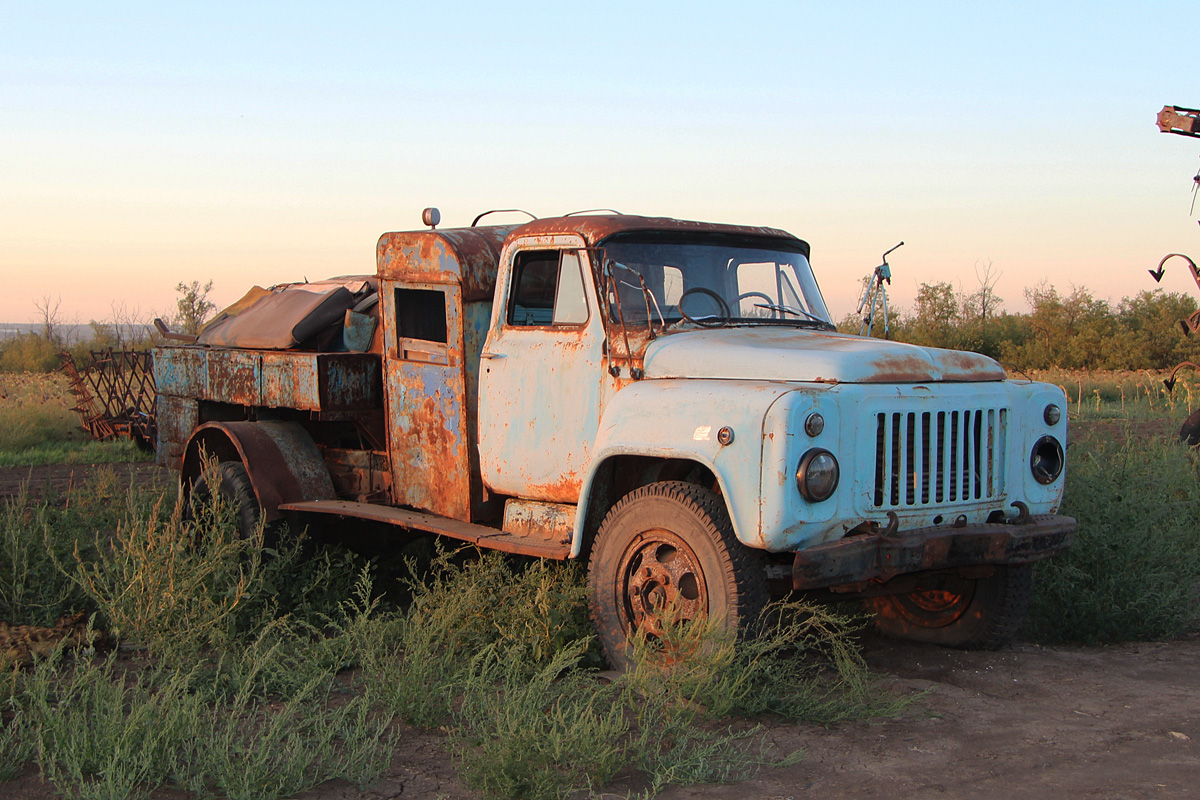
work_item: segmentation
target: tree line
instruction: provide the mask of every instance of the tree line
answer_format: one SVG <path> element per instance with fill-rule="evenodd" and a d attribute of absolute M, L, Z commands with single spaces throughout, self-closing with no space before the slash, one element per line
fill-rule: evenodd
<path fill-rule="evenodd" d="M 1026 313 L 1005 312 L 1002 301 L 995 293 L 995 277 L 989 265 L 980 277 L 979 289 L 967 293 L 947 282 L 921 283 L 914 306 L 892 316 L 888 338 L 919 345 L 972 351 L 990 356 L 1014 368 L 1028 370 L 1054 368 L 1092 370 L 1168 370 L 1184 360 L 1200 361 L 1200 334 L 1187 335 L 1181 323 L 1197 311 L 1197 301 L 1189 295 L 1159 289 L 1142 291 L 1115 304 L 1097 297 L 1085 287 L 1073 287 L 1067 294 L 1044 282 L 1023 292 L 1031 310 Z M 840 331 L 859 333 L 862 320 L 852 313 L 839 324 Z M 882 327 L 878 317 L 872 335 L 883 337 Z"/>
<path fill-rule="evenodd" d="M 89 362 L 91 352 L 109 348 L 145 349 L 161 343 L 162 339 L 153 324 L 128 310 L 123 304 L 113 303 L 111 319 L 104 321 L 91 320 L 88 324 L 90 336 L 77 341 L 69 341 L 64 332 L 68 324 L 60 311 L 60 300 L 46 296 L 34 303 L 37 314 L 34 330 L 3 337 L 0 341 L 0 372 L 50 372 L 58 369 L 61 363 L 60 353 L 67 351 L 80 366 Z M 178 332 L 196 334 L 215 309 L 215 304 L 208 299 L 213 283 L 180 282 L 176 288 L 179 295 L 174 311 L 161 316 L 170 328 Z"/>
<path fill-rule="evenodd" d="M 990 264 L 978 271 L 979 287 L 967 292 L 948 282 L 920 283 L 914 307 L 892 314 L 887 338 L 919 345 L 980 352 L 1016 369 L 1163 370 L 1187 360 L 1200 362 L 1200 334 L 1186 335 L 1180 322 L 1198 311 L 1197 301 L 1189 295 L 1159 289 L 1142 291 L 1115 304 L 1096 297 L 1086 287 L 1073 287 L 1068 295 L 1044 282 L 1023 292 L 1031 311 L 1024 313 L 1009 313 L 994 289 L 999 276 Z M 115 305 L 112 321 L 91 321 L 91 339 L 71 344 L 63 341 L 58 304 L 47 297 L 35 303 L 40 319 L 36 330 L 0 339 L 0 371 L 50 371 L 59 367 L 59 351 L 68 350 L 82 363 L 90 351 L 108 347 L 147 347 L 159 342 L 154 326 L 137 320 Z M 175 330 L 195 334 L 216 307 L 207 297 L 213 283 L 179 283 L 176 308 L 167 320 Z M 863 320 L 851 313 L 839 325 L 840 330 L 857 334 Z M 877 319 L 872 335 L 884 336 L 881 321 Z"/>

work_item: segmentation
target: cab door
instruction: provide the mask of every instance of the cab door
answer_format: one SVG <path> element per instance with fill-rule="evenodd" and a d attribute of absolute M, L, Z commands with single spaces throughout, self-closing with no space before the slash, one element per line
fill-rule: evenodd
<path fill-rule="evenodd" d="M 559 236 L 516 245 L 505 252 L 491 325 L 481 359 L 479 415 L 480 462 L 483 481 L 492 492 L 516 497 L 562 503 L 576 503 L 599 425 L 604 335 L 581 239 Z"/>

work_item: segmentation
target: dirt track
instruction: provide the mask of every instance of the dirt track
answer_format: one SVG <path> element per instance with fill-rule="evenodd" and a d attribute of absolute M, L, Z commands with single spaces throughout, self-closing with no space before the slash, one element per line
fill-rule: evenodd
<path fill-rule="evenodd" d="M 133 463 L 117 463 L 96 465 L 82 464 L 67 464 L 0 468 L 0 500 L 18 495 L 23 484 L 28 483 L 30 496 L 42 496 L 47 492 L 61 498 L 71 489 L 80 485 L 96 470 L 111 469 L 120 481 L 127 485 L 136 481 L 139 485 L 172 489 L 174 485 L 174 479 L 172 475 L 152 462 Z"/>
<path fill-rule="evenodd" d="M 1200 798 L 1200 636 L 1170 642 L 1100 647 L 1043 647 L 1023 642 L 998 653 L 968 653 L 870 638 L 865 641 L 867 659 L 898 693 L 928 692 L 898 719 L 840 724 L 829 729 L 766 722 L 768 738 L 782 752 L 805 750 L 808 757 L 792 768 L 765 771 L 755 779 L 738 784 L 672 788 L 660 795 L 665 800 L 746 798 L 848 800 L 852 798 L 1017 798 L 1031 800 L 1074 798 Z M 438 732 L 406 731 L 387 777 L 365 793 L 345 784 L 329 784 L 300 796 L 311 800 L 374 798 L 475 797 L 461 785 Z M 60 492 L 93 468 L 79 466 L 0 469 L 0 498 L 28 478 L 33 488 L 48 485 Z M 150 464 L 113 465 L 120 478 L 170 487 L 169 475 Z M 42 782 L 32 777 L 10 786 L 20 797 L 45 798 L 54 796 Z M 634 782 L 609 787 L 613 797 L 644 788 Z"/>

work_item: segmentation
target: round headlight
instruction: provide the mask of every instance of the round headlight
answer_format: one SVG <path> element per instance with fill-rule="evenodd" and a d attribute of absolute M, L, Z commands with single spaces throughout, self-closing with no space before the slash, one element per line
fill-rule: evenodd
<path fill-rule="evenodd" d="M 828 499 L 837 488 L 840 472 L 837 460 L 829 451 L 822 449 L 813 449 L 804 454 L 800 461 L 797 473 L 797 484 L 802 497 L 811 502 L 819 502 Z"/>
<path fill-rule="evenodd" d="M 1061 409 L 1055 404 L 1050 404 L 1045 407 L 1043 416 L 1045 423 L 1049 426 L 1054 426 L 1061 420 Z"/>
<path fill-rule="evenodd" d="M 821 414 L 814 412 L 807 417 L 804 424 L 804 430 L 810 437 L 814 437 L 820 434 L 824 428 L 824 420 Z"/>
<path fill-rule="evenodd" d="M 1064 452 L 1062 446 L 1057 439 L 1051 436 L 1044 436 L 1035 443 L 1032 451 L 1030 465 L 1033 476 L 1040 484 L 1049 484 L 1058 479 L 1064 469 Z"/>

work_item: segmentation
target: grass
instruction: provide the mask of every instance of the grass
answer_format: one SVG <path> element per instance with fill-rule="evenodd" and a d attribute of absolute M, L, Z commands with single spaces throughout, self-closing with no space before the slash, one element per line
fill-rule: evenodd
<path fill-rule="evenodd" d="M 165 499 L 136 491 L 119 495 L 114 478 L 102 480 L 59 506 L 23 497 L 5 502 L 0 523 L 0 584 L 6 621 L 47 623 L 60 613 L 83 609 L 121 642 L 116 651 L 60 653 L 20 672 L 0 667 L 0 782 L 36 770 L 61 796 L 74 798 L 145 797 L 164 789 L 186 797 L 268 798 L 289 796 L 337 778 L 364 787 L 382 775 L 414 726 L 443 731 L 448 753 L 466 784 L 487 797 L 556 798 L 596 792 L 613 782 L 652 794 L 671 784 L 738 779 L 769 765 L 795 762 L 803 754 L 776 752 L 754 720 L 767 713 L 818 722 L 894 713 L 898 702 L 880 689 L 857 656 L 851 624 L 813 607 L 778 609 L 778 633 L 741 646 L 697 625 L 685 632 L 712 658 L 684 669 L 667 669 L 652 651 L 641 669 L 603 678 L 585 612 L 585 582 L 579 568 L 470 550 L 440 551 L 397 567 L 289 536 L 277 550 L 262 550 L 259 536 L 239 540 L 232 509 L 219 497 L 190 515 Z"/>
<path fill-rule="evenodd" d="M 1178 420 L 1177 425 L 1193 410 L 1200 406 L 1200 373 L 1189 370 L 1180 370 L 1174 388 L 1169 390 L 1164 382 L 1171 373 L 1146 370 L 1099 372 L 1057 369 L 1033 372 L 1029 376 L 1013 374 L 1013 378 L 1026 377 L 1058 385 L 1066 394 L 1070 419 L 1080 421 L 1104 420 L 1145 421 Z"/>
<path fill-rule="evenodd" d="M 79 426 L 80 422 L 64 375 L 56 373 L 0 373 L 0 467 L 72 463 L 107 463 L 143 461 L 153 458 L 126 439 L 104 442 L 93 441 Z"/>
<path fill-rule="evenodd" d="M 867 671 L 854 637 L 856 623 L 820 606 L 797 602 L 771 606 L 757 638 L 739 643 L 700 622 L 669 630 L 653 645 L 635 641 L 636 667 L 619 675 L 596 672 L 601 665 L 587 624 L 585 581 L 579 567 L 469 550 L 435 550 L 396 566 L 290 536 L 276 550 L 261 549 L 261 534 L 238 539 L 232 511 L 220 496 L 191 514 L 160 497 L 117 488 L 115 476 L 101 476 L 60 505 L 19 497 L 0 508 L 0 617 L 14 623 L 48 624 L 60 615 L 83 609 L 121 640 L 119 650 L 56 655 L 23 672 L 0 668 L 0 785 L 34 769 L 65 798 L 144 797 L 163 789 L 185 797 L 261 798 L 287 796 L 338 778 L 364 787 L 386 772 L 393 754 L 418 727 L 440 732 L 464 782 L 484 797 L 563 798 L 614 789 L 651 795 L 670 785 L 736 780 L 804 756 L 774 749 L 758 723 L 768 717 L 818 724 L 896 714 L 910 699 L 888 695 Z M 1095 641 L 1167 637 L 1196 627 L 1200 580 L 1200 469 L 1195 452 L 1129 427 L 1125 436 L 1083 437 L 1071 447 L 1066 511 L 1080 520 L 1074 549 L 1041 565 L 1030 633 L 1044 640 Z M 1126 394 L 1124 412 L 1145 420 L 1187 413 L 1146 389 L 1141 400 Z M 1120 391 L 1102 390 L 1100 412 L 1083 423 L 1119 419 Z M 686 660 L 664 659 L 664 653 L 688 653 Z M 1075 425 L 1089 408 L 1071 409 Z"/>
<path fill-rule="evenodd" d="M 1196 629 L 1200 622 L 1200 466 L 1197 451 L 1168 438 L 1141 435 L 1129 429 L 1121 436 L 1092 436 L 1070 448 L 1064 513 L 1077 518 L 1079 526 L 1073 548 L 1037 566 L 1030 633 L 1045 640 L 1095 642 L 1163 639 Z"/>
<path fill-rule="evenodd" d="M 759 726 L 764 717 L 822 724 L 897 713 L 911 699 L 888 696 L 867 670 L 852 634 L 858 622 L 805 602 L 771 606 L 757 638 L 739 643 L 700 623 L 673 628 L 653 645 L 635 642 L 636 666 L 621 675 L 603 674 L 587 621 L 583 574 L 577 567 L 461 549 L 408 560 L 400 569 L 292 536 L 265 552 L 259 534 L 239 540 L 232 511 L 220 496 L 189 515 L 164 498 L 119 488 L 114 475 L 102 475 L 62 505 L 18 497 L 0 508 L 0 619 L 43 625 L 81 608 L 120 639 L 119 651 L 52 656 L 22 673 L 0 668 L 0 784 L 35 769 L 66 798 L 137 798 L 163 790 L 197 798 L 276 798 L 337 779 L 365 786 L 387 771 L 392 754 L 417 727 L 440 731 L 466 785 L 489 798 L 565 798 L 615 789 L 652 795 L 673 784 L 739 780 L 767 766 L 793 763 L 804 754 L 775 751 Z M 1196 627 L 1200 590 L 1200 463 L 1193 450 L 1139 433 L 1138 422 L 1172 420 L 1187 413 L 1187 392 L 1173 399 L 1158 392 L 1149 376 L 1093 383 L 1099 402 L 1075 402 L 1072 425 L 1127 425 L 1122 436 L 1078 437 L 1070 449 L 1066 511 L 1080 519 L 1073 551 L 1040 564 L 1030 632 L 1039 639 L 1093 642 L 1167 637 Z M 664 653 L 685 652 L 691 657 L 673 663 Z"/>

